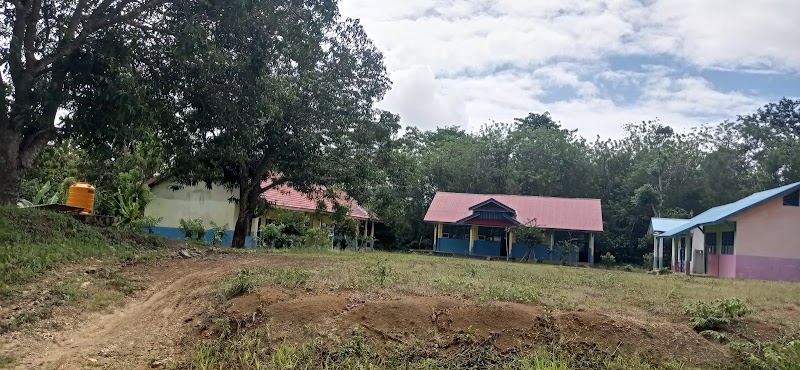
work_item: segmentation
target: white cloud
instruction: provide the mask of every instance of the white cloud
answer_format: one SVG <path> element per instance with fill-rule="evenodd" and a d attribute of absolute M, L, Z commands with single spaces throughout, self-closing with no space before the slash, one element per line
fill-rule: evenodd
<path fill-rule="evenodd" d="M 800 51 L 793 40 L 800 30 L 796 17 L 800 12 L 800 2 L 793 0 L 743 1 L 723 1 L 665 0 L 642 2 L 635 0 L 563 1 L 493 0 L 344 0 L 341 4 L 343 15 L 361 18 L 368 33 L 385 55 L 395 86 L 380 106 L 400 113 L 404 124 L 426 128 L 458 124 L 474 129 L 491 120 L 506 121 L 534 112 L 549 111 L 567 127 L 577 128 L 586 136 L 618 137 L 623 123 L 659 118 L 666 124 L 683 127 L 724 120 L 750 111 L 767 102 L 766 94 L 745 86 L 740 91 L 721 91 L 697 74 L 697 68 L 752 73 L 795 73 L 800 70 Z M 643 57 L 651 61 L 661 58 L 671 66 L 615 66 L 610 58 Z M 674 67 L 675 61 L 683 63 L 683 67 Z"/>

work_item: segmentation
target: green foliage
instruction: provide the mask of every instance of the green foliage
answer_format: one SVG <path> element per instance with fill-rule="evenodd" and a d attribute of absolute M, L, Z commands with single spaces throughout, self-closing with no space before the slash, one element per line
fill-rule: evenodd
<path fill-rule="evenodd" d="M 728 298 L 721 300 L 716 300 L 710 303 L 711 304 L 700 301 L 687 305 L 685 312 L 695 330 L 700 331 L 712 330 L 716 331 L 725 328 L 725 326 L 750 313 L 751 311 L 747 305 L 741 300 L 737 298 Z"/>
<path fill-rule="evenodd" d="M 378 262 L 374 270 L 375 275 L 381 287 L 385 286 L 386 279 L 387 279 L 391 272 L 391 268 L 384 262 Z"/>
<path fill-rule="evenodd" d="M 616 263 L 616 259 L 614 255 L 609 252 L 607 252 L 603 255 L 601 255 L 601 260 L 602 264 L 608 268 L 609 267 L 610 267 Z"/>
<path fill-rule="evenodd" d="M 321 250 L 326 250 L 331 248 L 332 246 L 331 238 L 329 237 L 327 229 L 319 228 L 309 228 L 303 237 L 302 246 L 303 248 Z"/>
<path fill-rule="evenodd" d="M 212 233 L 212 245 L 222 245 L 226 232 L 229 226 L 229 224 L 219 225 L 212 221 L 210 224 Z"/>
<path fill-rule="evenodd" d="M 796 370 L 800 362 L 800 340 L 794 340 L 784 344 L 778 343 L 769 344 L 765 346 L 758 353 L 751 353 L 746 356 L 746 361 L 753 369 L 760 370 Z"/>
<path fill-rule="evenodd" d="M 659 269 L 658 268 L 657 273 L 659 275 L 669 275 L 673 273 L 671 269 L 668 267 L 663 267 Z"/>
<path fill-rule="evenodd" d="M 201 241 L 205 239 L 206 231 L 202 219 L 188 219 L 190 220 L 181 219 L 179 222 L 180 225 L 179 228 L 184 234 L 186 240 L 190 240 Z"/>
<path fill-rule="evenodd" d="M 530 258 L 536 258 L 533 255 L 533 248 L 537 245 L 543 243 L 545 240 L 545 232 L 536 225 L 536 220 L 529 220 L 526 224 L 513 227 L 512 230 L 516 242 L 525 244 L 528 248 L 525 255 L 522 259 L 530 260 Z"/>
<path fill-rule="evenodd" d="M 44 211 L 0 206 L 0 294 L 12 292 L 17 285 L 22 284 L 59 265 L 91 257 L 98 258 L 142 258 L 158 252 L 157 248 L 163 245 L 163 240 L 153 237 L 137 236 L 127 231 L 95 228 L 83 224 L 68 216 Z"/>
<path fill-rule="evenodd" d="M 272 223 L 261 226 L 260 231 L 259 245 L 265 247 L 274 248 L 278 248 L 283 246 L 282 239 L 284 226 Z"/>
<path fill-rule="evenodd" d="M 715 330 L 704 330 L 698 333 L 703 337 L 720 343 L 725 343 L 723 342 L 727 341 L 727 336 L 723 333 L 719 332 Z"/>
<path fill-rule="evenodd" d="M 268 330 L 255 330 L 226 335 L 214 340 L 200 343 L 186 368 L 193 369 L 343 369 L 347 370 L 368 369 L 411 369 L 420 370 L 493 369 L 516 370 L 562 370 L 587 368 L 602 370 L 652 370 L 670 367 L 658 367 L 636 357 L 627 357 L 595 350 L 588 353 L 574 354 L 567 348 L 553 347 L 547 352 L 500 352 L 492 344 L 475 343 L 470 332 L 464 333 L 464 347 L 455 353 L 427 351 L 415 346 L 405 346 L 378 348 L 360 332 L 354 332 L 351 339 L 327 346 L 320 341 L 298 344 L 284 342 L 272 346 Z"/>

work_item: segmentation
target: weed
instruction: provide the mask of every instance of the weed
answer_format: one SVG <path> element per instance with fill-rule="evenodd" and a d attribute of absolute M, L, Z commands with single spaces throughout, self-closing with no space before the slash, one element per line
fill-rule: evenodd
<path fill-rule="evenodd" d="M 800 340 L 794 340 L 784 345 L 776 344 L 772 344 L 765 347 L 762 355 L 751 355 L 748 362 L 759 369 L 789 370 L 796 370 L 800 364 Z"/>
<path fill-rule="evenodd" d="M 694 329 L 698 331 L 713 330 L 718 330 L 751 312 L 747 305 L 738 298 L 729 298 L 722 300 L 715 300 L 710 304 L 700 301 L 691 304 L 686 307 L 686 312 Z"/>
<path fill-rule="evenodd" d="M 610 267 L 616 263 L 616 259 L 614 255 L 613 255 L 609 252 L 607 252 L 603 255 L 601 255 L 601 261 L 605 267 L 609 268 Z"/>
<path fill-rule="evenodd" d="M 10 356 L 4 354 L 0 354 L 0 369 L 6 368 L 13 364 L 14 362 L 14 358 Z"/>
<path fill-rule="evenodd" d="M 391 268 L 384 262 L 378 262 L 376 268 L 375 266 L 374 272 L 381 287 L 385 287 L 385 282 L 391 271 Z"/>
<path fill-rule="evenodd" d="M 704 330 L 698 333 L 705 338 L 721 343 L 723 343 L 727 341 L 727 336 L 723 333 L 719 332 L 715 330 Z"/>
<path fill-rule="evenodd" d="M 252 291 L 257 285 L 256 278 L 250 270 L 244 269 L 236 273 L 236 277 L 223 286 L 222 293 L 223 298 L 227 300 Z"/>
<path fill-rule="evenodd" d="M 184 233 L 186 240 L 190 240 L 201 241 L 205 239 L 206 231 L 202 219 L 190 219 L 188 220 L 182 219 L 179 221 L 180 225 L 179 229 Z"/>

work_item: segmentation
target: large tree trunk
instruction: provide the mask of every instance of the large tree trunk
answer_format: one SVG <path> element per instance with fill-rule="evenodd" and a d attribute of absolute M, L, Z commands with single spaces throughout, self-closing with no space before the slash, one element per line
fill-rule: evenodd
<path fill-rule="evenodd" d="M 234 233 L 232 243 L 232 248 L 244 248 L 247 235 L 248 235 L 255 212 L 258 206 L 258 202 L 260 198 L 261 191 L 260 180 L 255 184 L 251 184 L 249 180 L 246 184 L 240 184 L 239 211 L 234 229 Z"/>
<path fill-rule="evenodd" d="M 20 184 L 22 176 L 22 170 L 19 159 L 21 139 L 21 135 L 11 130 L 5 130 L 0 128 L 0 205 L 5 204 L 12 204 L 16 203 L 20 195 Z"/>
<path fill-rule="evenodd" d="M 245 246 L 246 238 L 249 232 L 253 215 L 253 211 L 247 211 L 244 206 L 240 204 L 240 208 L 236 223 L 234 229 L 234 233 L 231 246 L 234 248 L 244 248 Z"/>

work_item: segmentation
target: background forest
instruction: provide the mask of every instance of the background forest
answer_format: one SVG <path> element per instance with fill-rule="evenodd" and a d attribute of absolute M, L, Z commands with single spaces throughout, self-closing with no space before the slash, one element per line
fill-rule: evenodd
<path fill-rule="evenodd" d="M 612 252 L 620 262 L 638 263 L 652 248 L 652 240 L 645 237 L 650 217 L 691 217 L 711 207 L 734 201 L 751 193 L 800 180 L 800 102 L 785 99 L 732 121 L 697 128 L 688 133 L 679 133 L 657 121 L 625 124 L 627 135 L 619 140 L 586 140 L 546 114 L 530 114 L 509 123 L 494 122 L 473 133 L 459 127 L 447 126 L 431 131 L 422 131 L 412 126 L 386 143 L 380 160 L 361 170 L 368 183 L 352 195 L 375 210 L 387 225 L 379 231 L 380 246 L 385 249 L 425 248 L 431 245 L 432 226 L 421 222 L 435 191 L 510 194 L 598 198 L 602 200 L 606 231 L 597 239 L 596 253 Z M 107 156 L 90 153 L 69 140 L 48 146 L 23 181 L 23 196 L 32 199 L 45 183 L 53 184 L 50 194 L 56 194 L 60 183 L 66 178 L 86 179 L 99 187 L 101 212 L 115 213 L 114 198 L 118 189 L 138 188 L 168 169 L 168 159 L 157 137 L 124 146 Z"/>
<path fill-rule="evenodd" d="M 0 166 L 0 203 L 44 203 L 64 200 L 66 187 L 75 180 L 89 181 L 99 189 L 97 213 L 119 216 L 122 223 L 136 227 L 155 221 L 142 219 L 153 179 L 166 176 L 179 185 L 216 184 L 238 190 L 232 200 L 240 205 L 232 244 L 242 246 L 252 216 L 259 210 L 261 192 L 287 182 L 299 190 L 310 190 L 317 184 L 344 191 L 376 212 L 385 224 L 378 235 L 380 247 L 391 249 L 430 247 L 432 228 L 421 221 L 436 191 L 601 198 L 606 229 L 595 245 L 597 254 L 613 253 L 619 261 L 639 262 L 651 247 L 645 236 L 650 216 L 687 217 L 754 192 L 800 180 L 800 100 L 783 99 L 728 121 L 679 132 L 649 116 L 640 123 L 624 123 L 627 133 L 622 139 L 586 138 L 547 113 L 533 113 L 510 122 L 491 122 L 473 132 L 441 122 L 438 130 L 424 131 L 377 107 L 391 86 L 382 55 L 357 20 L 341 17 L 337 0 L 295 1 L 212 0 L 175 2 L 164 0 L 44 1 L 3 1 L 0 22 Z"/>

